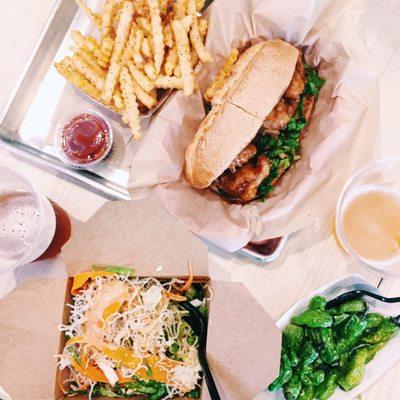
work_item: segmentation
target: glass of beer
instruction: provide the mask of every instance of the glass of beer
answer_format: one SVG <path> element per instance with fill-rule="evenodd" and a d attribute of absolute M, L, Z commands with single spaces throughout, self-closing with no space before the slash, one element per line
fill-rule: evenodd
<path fill-rule="evenodd" d="M 18 266 L 27 264 L 37 259 L 46 252 L 53 240 L 56 228 L 56 216 L 53 206 L 47 198 L 35 190 L 29 181 L 16 172 L 8 168 L 0 166 L 0 274 L 9 271 Z"/>
<path fill-rule="evenodd" d="M 375 162 L 367 166 L 350 179 L 343 190 L 338 203 L 336 213 L 336 231 L 338 239 L 346 252 L 363 265 L 383 275 L 400 277 L 400 158 L 393 158 Z"/>

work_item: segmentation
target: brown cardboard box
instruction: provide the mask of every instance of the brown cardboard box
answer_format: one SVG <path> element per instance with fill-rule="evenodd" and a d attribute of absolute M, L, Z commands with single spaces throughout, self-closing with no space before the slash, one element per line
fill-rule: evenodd
<path fill-rule="evenodd" d="M 89 270 L 94 265 L 116 265 L 133 266 L 138 276 L 151 276 L 162 278 L 187 276 L 187 261 L 192 261 L 196 278 L 209 280 L 207 248 L 203 243 L 163 210 L 148 201 L 108 202 L 86 223 L 79 224 L 70 241 L 63 249 L 62 255 L 65 261 L 69 276 Z M 68 314 L 64 301 L 68 296 L 71 280 L 53 279 L 30 279 L 0 301 L 0 384 L 14 400 L 43 400 L 63 398 L 57 384 L 57 372 L 55 355 L 59 353 L 63 340 L 57 327 Z M 207 355 L 222 398 L 228 400 L 249 400 L 265 387 L 278 373 L 280 356 L 281 334 L 271 319 L 241 283 L 211 281 L 212 298 L 209 305 L 209 323 L 207 343 Z M 201 400 L 210 398 L 204 383 Z"/>

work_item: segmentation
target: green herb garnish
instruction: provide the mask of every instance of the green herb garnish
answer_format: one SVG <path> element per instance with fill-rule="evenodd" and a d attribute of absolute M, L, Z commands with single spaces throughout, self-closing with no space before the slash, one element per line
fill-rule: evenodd
<path fill-rule="evenodd" d="M 173 354 L 177 354 L 177 353 L 179 350 L 179 345 L 177 343 L 173 343 L 170 347 L 170 352 Z"/>
<path fill-rule="evenodd" d="M 303 113 L 303 100 L 305 95 L 310 95 L 317 96 L 321 88 L 324 84 L 325 80 L 319 77 L 317 73 L 309 66 L 305 63 L 306 81 L 305 89 L 300 98 L 299 104 L 295 115 L 290 118 L 286 128 L 277 135 L 262 135 L 262 127 L 253 143 L 257 146 L 257 155 L 264 155 L 270 160 L 270 172 L 267 178 L 261 184 L 258 189 L 259 200 L 264 201 L 270 192 L 274 192 L 274 185 L 276 181 L 294 162 L 300 158 L 300 135 L 307 123 Z"/>
<path fill-rule="evenodd" d="M 267 156 L 270 162 L 270 172 L 268 176 L 261 184 L 258 189 L 258 194 L 261 201 L 265 200 L 266 196 L 274 190 L 274 186 L 275 180 L 299 158 L 300 148 L 300 133 L 296 125 L 296 129 L 289 130 L 289 126 L 277 136 L 269 135 L 260 135 L 256 143 L 257 150 L 258 154 Z"/>
<path fill-rule="evenodd" d="M 193 398 L 195 399 L 199 399 L 200 397 L 200 390 L 198 389 L 196 389 L 191 391 L 188 393 L 184 395 L 187 397 Z"/>
<path fill-rule="evenodd" d="M 305 63 L 306 81 L 307 79 L 306 86 L 304 92 L 305 95 L 311 95 L 316 96 L 318 95 L 320 90 L 326 82 L 325 79 L 319 77 L 316 71 L 309 66 L 309 65 Z"/>
<path fill-rule="evenodd" d="M 189 336 L 187 339 L 187 342 L 189 345 L 193 345 L 195 343 L 196 339 L 197 338 L 193 336 Z"/>

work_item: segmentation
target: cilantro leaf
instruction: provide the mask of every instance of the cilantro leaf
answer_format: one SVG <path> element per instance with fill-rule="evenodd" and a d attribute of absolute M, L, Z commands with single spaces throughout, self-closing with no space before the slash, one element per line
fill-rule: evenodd
<path fill-rule="evenodd" d="M 303 94 L 317 96 L 320 90 L 326 82 L 325 79 L 319 77 L 316 71 L 309 66 L 309 65 L 305 64 L 306 80 L 307 80 L 305 89 Z"/>

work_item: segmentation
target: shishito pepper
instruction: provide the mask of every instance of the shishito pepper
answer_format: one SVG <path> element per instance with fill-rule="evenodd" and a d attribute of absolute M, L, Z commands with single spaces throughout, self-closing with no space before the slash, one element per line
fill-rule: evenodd
<path fill-rule="evenodd" d="M 283 385 L 289 381 L 292 376 L 292 368 L 291 363 L 288 356 L 284 353 L 283 353 L 281 357 L 280 372 L 278 377 L 268 386 L 268 390 L 271 391 L 276 391 L 280 389 Z"/>
<path fill-rule="evenodd" d="M 387 341 L 383 341 L 383 342 L 378 343 L 367 347 L 368 353 L 367 360 L 366 358 L 366 363 L 369 363 L 381 349 L 385 347 L 387 343 Z"/>
<path fill-rule="evenodd" d="M 384 319 L 383 315 L 376 313 L 368 313 L 365 315 L 365 319 L 367 323 L 367 329 L 377 328 L 383 321 Z"/>
<path fill-rule="evenodd" d="M 338 375 L 337 371 L 333 370 L 331 370 L 328 374 L 328 375 L 324 381 L 315 389 L 314 396 L 317 400 L 326 400 L 333 394 L 337 387 L 337 383 Z"/>
<path fill-rule="evenodd" d="M 350 314 L 361 313 L 365 313 L 367 310 L 367 305 L 365 301 L 361 299 L 354 299 L 356 300 L 351 300 L 344 303 L 337 307 L 336 307 L 329 309 L 329 313 L 332 315 L 337 315 L 345 313 Z"/>
<path fill-rule="evenodd" d="M 332 309 L 326 309 L 326 299 L 317 295 L 311 300 L 308 309 L 301 314 L 292 318 L 290 323 L 283 333 L 283 342 L 282 357 L 285 357 L 288 368 L 285 376 L 288 380 L 283 385 L 283 393 L 286 399 L 295 400 L 327 400 L 334 392 L 338 386 L 347 392 L 362 382 L 365 366 L 387 343 L 400 330 L 392 319 L 388 319 L 377 313 L 367 313 L 367 305 L 364 300 L 352 300 Z M 282 386 L 282 376 L 270 385 L 270 389 L 276 390 Z"/>
<path fill-rule="evenodd" d="M 342 314 L 341 314 L 333 316 L 333 326 L 337 326 L 343 323 L 349 319 L 350 315 L 345 313 L 344 313 Z"/>
<path fill-rule="evenodd" d="M 300 315 L 292 318 L 291 322 L 298 325 L 302 325 L 314 328 L 330 327 L 333 322 L 332 316 L 325 312 L 321 310 L 307 310 Z"/>
<path fill-rule="evenodd" d="M 301 359 L 300 357 L 301 366 L 303 367 L 307 365 L 311 364 L 316 360 L 318 356 L 318 352 L 317 351 L 310 342 L 305 342 L 301 349 Z"/>
<path fill-rule="evenodd" d="M 334 343 L 333 332 L 331 329 L 327 328 L 321 328 L 320 330 L 323 347 L 321 350 L 320 354 L 322 359 L 328 364 L 333 364 L 338 358 L 338 353 L 335 342 Z"/>
<path fill-rule="evenodd" d="M 388 319 L 384 319 L 380 325 L 371 332 L 367 332 L 363 335 L 362 340 L 364 343 L 375 344 L 380 342 L 389 340 L 398 332 L 399 328 L 398 326 Z"/>
<path fill-rule="evenodd" d="M 313 386 L 309 386 L 303 385 L 298 397 L 297 400 L 313 400 L 314 398 L 314 388 Z"/>
<path fill-rule="evenodd" d="M 299 375 L 302 383 L 307 386 L 317 386 L 323 382 L 325 378 L 325 372 L 322 370 L 315 369 L 313 365 L 308 365 L 301 369 Z"/>
<path fill-rule="evenodd" d="M 293 324 L 289 324 L 283 332 L 283 347 L 287 352 L 291 362 L 291 366 L 297 366 L 299 361 L 299 354 L 304 338 L 304 331 L 302 327 Z"/>
<path fill-rule="evenodd" d="M 367 323 L 365 319 L 360 318 L 357 314 L 353 314 L 344 324 L 338 331 L 339 339 L 337 344 L 337 348 L 339 355 L 345 353 L 355 345 L 361 336 L 365 331 L 367 327 Z"/>
<path fill-rule="evenodd" d="M 295 373 L 290 379 L 283 387 L 283 391 L 284 395 L 287 400 L 296 400 L 298 397 L 302 388 L 301 383 L 299 376 Z"/>
<path fill-rule="evenodd" d="M 312 298 L 309 304 L 309 309 L 312 310 L 320 310 L 325 311 L 325 309 L 327 302 L 325 298 L 321 296 L 314 296 L 316 297 Z"/>
<path fill-rule="evenodd" d="M 368 350 L 364 348 L 356 352 L 354 356 L 348 361 L 338 379 L 338 383 L 341 388 L 346 391 L 352 390 L 355 387 L 361 383 L 363 376 L 365 368 L 366 361 L 368 356 Z"/>

